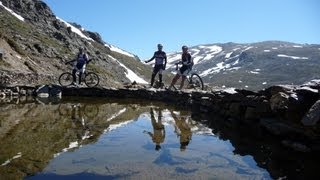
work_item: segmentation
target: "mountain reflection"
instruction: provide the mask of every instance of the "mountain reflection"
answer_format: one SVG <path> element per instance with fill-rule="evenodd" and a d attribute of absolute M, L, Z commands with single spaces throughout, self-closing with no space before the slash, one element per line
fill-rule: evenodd
<path fill-rule="evenodd" d="M 150 116 L 149 121 L 152 125 L 153 131 L 146 129 L 145 133 L 149 135 L 155 144 L 155 149 L 160 151 L 161 145 L 165 139 L 165 125 L 172 125 L 175 129 L 177 135 L 181 150 L 185 150 L 191 139 L 192 134 L 191 129 L 197 125 L 188 123 L 189 115 L 180 116 L 180 112 L 170 110 L 163 108 L 163 105 L 141 104 L 135 104 L 131 102 L 105 102 L 101 101 L 95 102 L 68 101 L 59 103 L 37 102 L 19 104 L 19 103 L 12 104 L 8 103 L 4 104 L 0 104 L 0 117 L 1 121 L 0 128 L 0 139 L 1 143 L 0 152 L 0 175 L 5 179 L 20 179 L 26 176 L 35 174 L 44 170 L 50 161 L 66 152 L 72 152 L 88 144 L 92 144 L 97 142 L 102 134 L 106 134 L 126 125 L 131 122 L 136 120 L 142 115 Z M 192 129 L 196 132 L 202 131 L 198 129 L 209 129 L 200 126 Z M 73 160 L 73 162 L 85 162 L 90 163 L 94 161 L 92 157 L 90 162 Z"/>

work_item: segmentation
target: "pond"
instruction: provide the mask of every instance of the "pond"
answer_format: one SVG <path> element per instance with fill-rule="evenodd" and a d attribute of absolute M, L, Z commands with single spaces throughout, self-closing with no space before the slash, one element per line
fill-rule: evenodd
<path fill-rule="evenodd" d="M 0 137 L 1 141 L 0 154 L 0 179 L 132 179 L 271 179 L 271 175 L 266 169 L 259 167 L 253 156 L 249 155 L 242 155 L 235 153 L 235 148 L 228 139 L 220 138 L 220 135 L 198 120 L 194 120 L 192 114 L 188 111 L 164 104 L 152 102 L 98 99 L 83 99 L 66 99 L 55 102 L 48 102 L 37 100 L 26 103 L 0 103 Z"/>

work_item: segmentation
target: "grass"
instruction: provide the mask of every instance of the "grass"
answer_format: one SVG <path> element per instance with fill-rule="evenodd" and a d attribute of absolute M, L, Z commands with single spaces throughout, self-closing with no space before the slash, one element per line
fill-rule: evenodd
<path fill-rule="evenodd" d="M 26 54 L 27 53 L 23 50 L 22 49 L 16 42 L 16 41 L 11 38 L 5 37 L 5 38 L 7 42 L 11 47 L 13 49 L 18 53 L 21 55 L 25 56 Z"/>

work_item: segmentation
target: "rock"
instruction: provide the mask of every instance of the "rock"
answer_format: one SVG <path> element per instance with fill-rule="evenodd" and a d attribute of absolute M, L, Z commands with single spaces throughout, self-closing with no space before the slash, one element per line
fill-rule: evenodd
<path fill-rule="evenodd" d="M 319 96 L 319 91 L 316 89 L 315 89 L 308 87 L 304 86 L 306 87 L 301 87 L 296 89 L 295 92 L 299 95 L 306 97 L 314 98 L 318 98 Z"/>
<path fill-rule="evenodd" d="M 59 32 L 55 32 L 53 35 L 53 37 L 60 41 L 65 42 L 67 40 L 65 36 L 61 33 Z"/>
<path fill-rule="evenodd" d="M 36 49 L 38 53 L 43 53 L 43 48 L 40 44 L 36 43 L 35 45 L 34 43 L 34 48 Z"/>
<path fill-rule="evenodd" d="M 296 151 L 303 152 L 310 152 L 311 150 L 311 149 L 307 147 L 307 146 L 303 144 L 298 142 L 294 142 L 289 140 L 284 140 L 280 143 L 286 147 L 288 147 Z"/>
<path fill-rule="evenodd" d="M 261 92 L 260 93 L 264 94 L 270 98 L 271 97 L 274 95 L 278 94 L 280 92 L 288 94 L 290 93 L 288 92 L 292 92 L 294 88 L 294 86 L 288 85 L 280 85 L 278 86 L 273 86 L 266 89 L 265 91 Z"/>
<path fill-rule="evenodd" d="M 318 100 L 310 109 L 303 118 L 302 121 L 301 121 L 303 125 L 308 126 L 313 126 L 317 124 L 320 120 L 320 100 Z"/>
<path fill-rule="evenodd" d="M 4 59 L 4 49 L 3 51 L 0 47 L 0 61 Z"/>
<path fill-rule="evenodd" d="M 50 87 L 49 96 L 52 97 L 56 97 L 61 98 L 62 97 L 62 93 L 61 86 L 57 85 L 53 85 Z"/>
<path fill-rule="evenodd" d="M 97 42 L 104 45 L 105 43 L 102 39 L 100 35 L 101 34 L 99 34 L 96 32 L 85 31 L 85 35 L 86 34 L 91 38 Z"/>
<path fill-rule="evenodd" d="M 49 96 L 49 94 L 50 90 L 48 85 L 43 85 L 39 87 L 36 91 L 37 97 L 44 98 L 48 98 Z"/>
<path fill-rule="evenodd" d="M 271 118 L 264 118 L 260 120 L 260 123 L 262 127 L 266 128 L 271 134 L 279 136 L 288 136 L 299 135 L 303 135 L 304 132 L 301 130 L 293 127 L 284 123 L 280 122 L 275 119 Z"/>
<path fill-rule="evenodd" d="M 267 116 L 272 114 L 270 105 L 268 100 L 263 100 L 261 103 L 257 104 L 256 110 L 257 112 L 260 116 L 260 117 L 263 116 Z"/>
<path fill-rule="evenodd" d="M 288 108 L 289 98 L 290 96 L 282 92 L 279 92 L 275 94 L 270 98 L 270 102 L 271 110 L 275 112 L 279 110 L 286 110 Z"/>
<path fill-rule="evenodd" d="M 229 110 L 227 111 L 227 115 L 230 115 L 228 116 L 239 118 L 243 112 L 243 109 L 241 105 L 239 104 L 241 103 L 231 103 L 229 107 Z"/>
<path fill-rule="evenodd" d="M 248 120 L 252 120 L 259 119 L 259 117 L 257 113 L 256 112 L 256 108 L 251 107 L 247 107 L 245 114 L 245 119 Z"/>

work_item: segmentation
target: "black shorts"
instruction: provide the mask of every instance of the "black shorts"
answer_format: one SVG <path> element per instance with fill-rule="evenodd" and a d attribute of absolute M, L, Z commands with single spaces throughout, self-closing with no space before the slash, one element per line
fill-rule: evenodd
<path fill-rule="evenodd" d="M 159 71 L 159 74 L 163 74 L 162 73 L 164 67 L 163 64 L 159 64 L 161 65 L 155 65 L 153 70 L 153 74 L 157 74 Z"/>
<path fill-rule="evenodd" d="M 186 65 L 183 66 L 179 69 L 180 73 L 180 75 L 182 75 L 186 76 L 190 71 L 190 67 L 188 66 L 184 66 Z"/>

